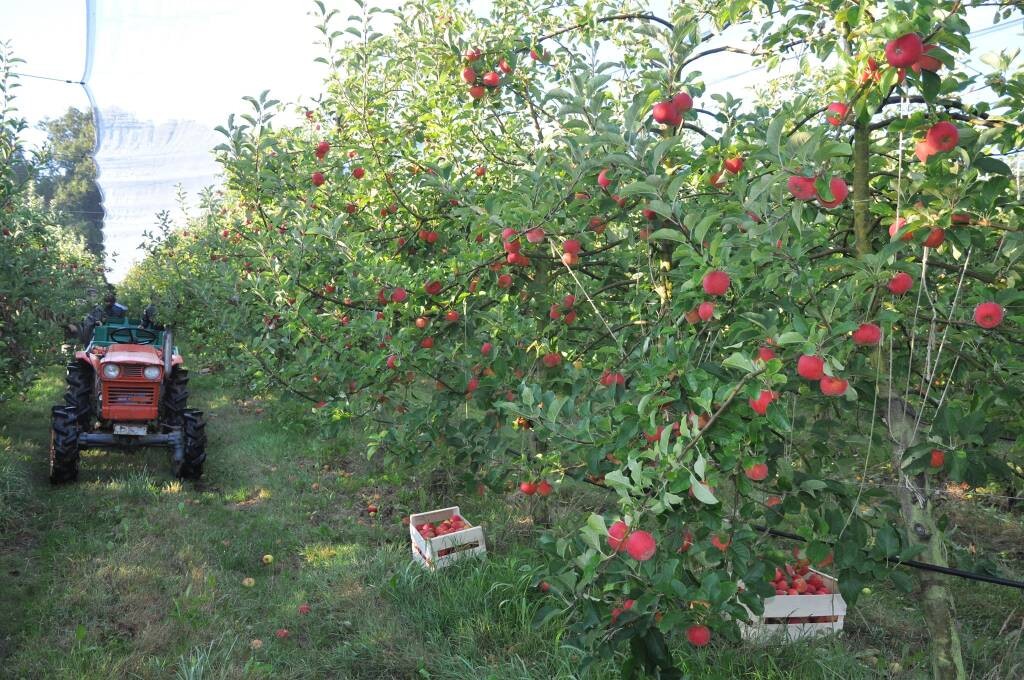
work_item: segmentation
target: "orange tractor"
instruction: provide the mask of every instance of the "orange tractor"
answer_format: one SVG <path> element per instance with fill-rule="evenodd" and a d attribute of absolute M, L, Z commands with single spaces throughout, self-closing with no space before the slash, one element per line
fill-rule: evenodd
<path fill-rule="evenodd" d="M 53 484 L 77 480 L 80 449 L 99 447 L 127 448 L 149 446 L 170 446 L 172 470 L 175 477 L 196 479 L 201 476 L 206 454 L 205 425 L 202 412 L 186 407 L 188 396 L 188 375 L 176 350 L 171 330 L 158 331 L 120 317 L 107 320 L 93 329 L 86 348 L 76 353 L 75 360 L 68 364 L 65 405 L 53 406 L 50 455 L 50 479 Z"/>

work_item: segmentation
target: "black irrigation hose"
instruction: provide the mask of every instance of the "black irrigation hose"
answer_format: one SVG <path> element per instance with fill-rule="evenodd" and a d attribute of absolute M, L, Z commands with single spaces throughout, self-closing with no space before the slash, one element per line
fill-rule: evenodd
<path fill-rule="evenodd" d="M 1024 590 L 1024 582 L 1016 581 L 995 576 L 975 573 L 913 560 L 894 560 L 887 558 L 887 562 L 894 562 L 897 566 L 902 565 L 925 571 L 930 571 L 977 581 L 981 581 Z M 774 536 L 803 542 L 807 542 L 807 539 L 792 533 L 773 529 L 763 526 L 753 526 L 754 529 Z"/>

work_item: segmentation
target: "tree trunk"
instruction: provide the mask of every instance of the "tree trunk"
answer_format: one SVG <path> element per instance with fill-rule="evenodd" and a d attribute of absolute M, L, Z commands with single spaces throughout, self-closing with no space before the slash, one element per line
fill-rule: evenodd
<path fill-rule="evenodd" d="M 930 500 L 925 490 L 925 477 L 919 481 L 905 475 L 901 469 L 905 452 L 916 443 L 917 415 L 903 399 L 881 388 L 891 383 L 887 365 L 881 366 L 877 366 L 879 401 L 883 417 L 893 443 L 891 454 L 892 465 L 897 474 L 897 495 L 900 505 L 906 541 L 911 545 L 923 546 L 922 556 L 925 561 L 941 566 L 947 566 L 943 536 L 934 519 Z M 966 678 L 959 633 L 956 624 L 952 597 L 946 586 L 946 577 L 932 572 L 922 572 L 919 578 L 922 591 L 921 608 L 928 628 L 931 645 L 932 673 L 934 680 L 961 680 Z M 855 125 L 853 146 L 854 166 L 853 191 L 854 228 L 857 256 L 862 258 L 872 253 L 870 199 L 870 131 L 866 122 L 859 122 Z"/>

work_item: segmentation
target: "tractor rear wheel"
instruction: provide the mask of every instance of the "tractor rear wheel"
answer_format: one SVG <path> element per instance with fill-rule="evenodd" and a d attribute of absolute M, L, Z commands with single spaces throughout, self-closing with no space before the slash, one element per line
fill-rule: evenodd
<path fill-rule="evenodd" d="M 94 371 L 91 365 L 80 361 L 72 361 L 67 366 L 67 389 L 64 397 L 67 408 L 74 410 L 77 415 L 78 423 L 81 429 L 85 431 L 91 430 L 95 419 L 95 412 L 93 404 L 94 376 Z"/>
<path fill-rule="evenodd" d="M 183 423 L 183 417 L 187 407 L 187 401 L 189 396 L 188 385 L 188 370 L 179 367 L 175 367 L 165 381 L 162 408 L 162 420 L 164 424 L 173 427 L 181 427 Z"/>
<path fill-rule="evenodd" d="M 187 479 L 198 479 L 202 474 L 203 464 L 206 458 L 206 442 L 205 425 L 202 412 L 194 409 L 185 409 L 182 418 L 182 431 L 184 438 L 184 461 L 174 469 L 175 477 Z"/>
<path fill-rule="evenodd" d="M 53 406 L 52 413 L 49 475 L 50 482 L 56 484 L 77 480 L 78 475 L 79 447 L 78 440 L 81 429 L 79 423 L 79 418 L 74 410 L 65 406 Z"/>

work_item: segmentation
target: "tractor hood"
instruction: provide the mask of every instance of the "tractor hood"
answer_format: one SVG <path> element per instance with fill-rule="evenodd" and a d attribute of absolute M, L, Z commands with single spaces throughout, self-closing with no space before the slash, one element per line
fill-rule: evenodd
<path fill-rule="evenodd" d="M 156 347 L 143 345 L 121 344 L 114 344 L 109 346 L 103 358 L 102 363 L 130 363 L 163 366 L 162 355 Z"/>

